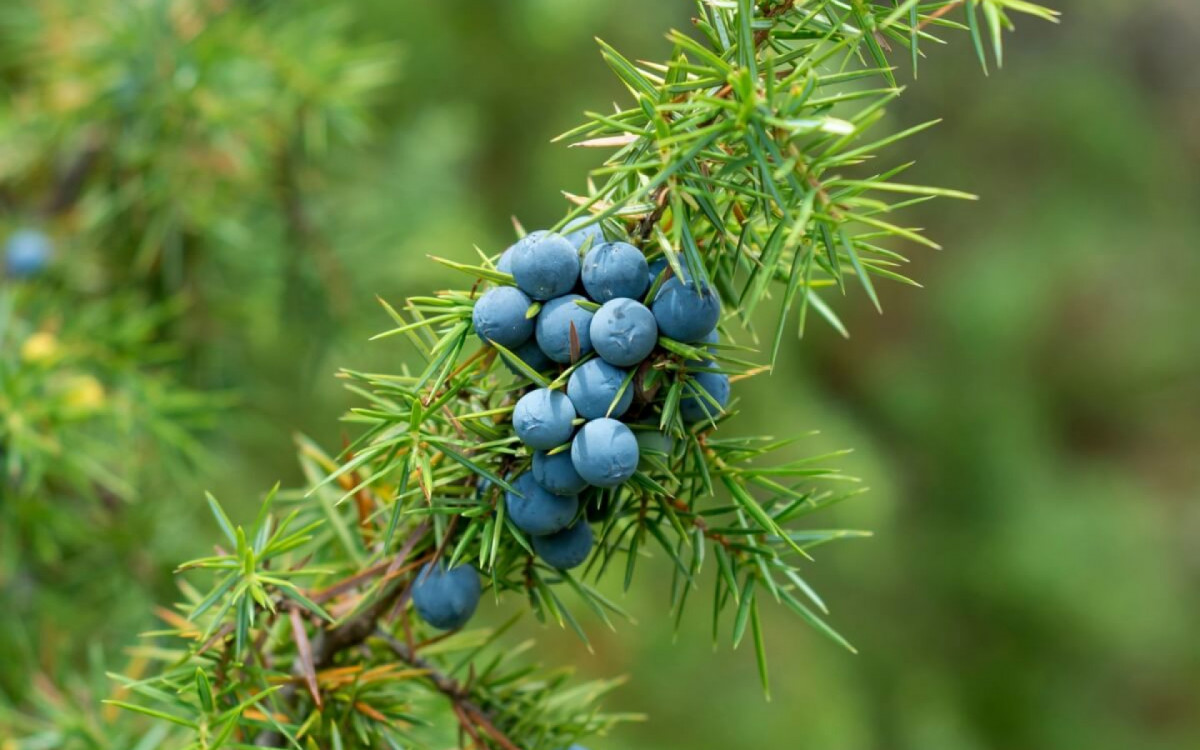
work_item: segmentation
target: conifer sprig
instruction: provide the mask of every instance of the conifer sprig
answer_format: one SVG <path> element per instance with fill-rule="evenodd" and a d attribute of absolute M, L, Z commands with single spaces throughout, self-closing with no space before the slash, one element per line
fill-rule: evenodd
<path fill-rule="evenodd" d="M 906 206 L 939 197 L 970 198 L 964 193 L 898 181 L 906 166 L 867 169 L 886 148 L 934 123 L 881 133 L 884 106 L 900 94 L 888 54 L 907 47 L 915 58 L 943 32 L 966 30 L 980 47 L 987 32 L 998 63 L 1000 34 L 1015 12 L 1053 19 L 1052 12 L 1019 0 L 878 4 L 854 0 L 698 2 L 694 36 L 673 31 L 666 63 L 633 62 L 601 41 L 602 56 L 631 93 L 631 106 L 599 114 L 562 137 L 577 146 L 615 149 L 556 229 L 597 224 L 669 263 L 645 294 L 649 303 L 672 275 L 715 287 L 729 313 L 721 328 L 752 330 L 757 311 L 769 301 L 778 307 L 766 364 L 752 347 L 658 339 L 654 354 L 627 376 L 612 404 L 633 391 L 633 413 L 625 419 L 642 439 L 641 462 L 625 485 L 585 490 L 587 520 L 596 524 L 596 552 L 573 573 L 544 564 L 508 513 L 504 496 L 532 459 L 510 426 L 517 398 L 534 387 L 560 391 L 588 358 L 574 337 L 569 365 L 532 369 L 504 345 L 478 346 L 472 316 L 483 289 L 514 284 L 494 253 L 481 253 L 477 264 L 440 261 L 470 277 L 463 287 L 384 306 L 395 325 L 378 338 L 405 338 L 422 363 L 398 374 L 343 371 L 341 375 L 364 403 L 346 417 L 362 431 L 336 458 L 303 439 L 299 451 L 310 489 L 270 497 L 253 528 L 241 529 L 211 502 L 225 538 L 214 556 L 184 565 L 216 576 L 185 575 L 185 604 L 165 616 L 169 644 L 142 651 L 165 669 L 149 679 L 125 681 L 119 705 L 172 723 L 195 746 L 403 747 L 437 736 L 422 725 L 430 697 L 447 702 L 461 746 L 557 749 L 627 717 L 601 714 L 594 702 L 612 683 L 575 686 L 517 664 L 501 643 L 505 630 L 434 636 L 409 610 L 417 573 L 435 561 L 478 568 L 489 595 L 521 594 L 539 619 L 557 622 L 587 640 L 584 612 L 610 626 L 623 610 L 595 586 L 610 571 L 629 586 L 651 551 L 672 569 L 671 614 L 678 624 L 710 568 L 714 639 L 726 630 L 735 647 L 750 635 L 765 689 L 769 662 L 759 606 L 774 600 L 846 648 L 849 644 L 825 622 L 826 606 L 802 575 L 813 548 L 864 532 L 807 528 L 808 515 L 855 494 L 857 486 L 829 463 L 836 455 L 791 460 L 794 440 L 731 436 L 721 427 L 736 414 L 736 391 L 743 380 L 770 371 L 793 313 L 802 331 L 810 309 L 844 332 L 829 299 L 854 283 L 878 306 L 877 280 L 908 282 L 895 243 L 936 244 L 894 216 Z M 705 368 L 732 377 L 735 398 L 728 408 L 695 383 Z M 707 401 L 712 418 L 692 424 L 681 418 L 682 402 Z"/>

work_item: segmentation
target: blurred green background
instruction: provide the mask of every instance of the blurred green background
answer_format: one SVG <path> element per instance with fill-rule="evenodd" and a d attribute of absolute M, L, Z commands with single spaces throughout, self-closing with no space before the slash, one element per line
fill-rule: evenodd
<path fill-rule="evenodd" d="M 863 478 L 872 491 L 829 512 L 817 523 L 875 530 L 874 539 L 824 549 L 809 572 L 860 655 L 845 654 L 780 610 L 767 621 L 774 700 L 763 701 L 751 652 L 713 651 L 703 605 L 674 637 L 664 604 L 665 579 L 642 578 L 625 602 L 639 621 L 610 634 L 593 621 L 595 654 L 558 630 L 536 630 L 548 663 L 572 662 L 590 676 L 630 675 L 610 707 L 650 712 L 650 720 L 589 744 L 593 749 L 799 747 L 838 750 L 1180 749 L 1200 746 L 1200 338 L 1195 321 L 1200 284 L 1200 6 L 1190 0 L 1053 0 L 1065 19 L 1056 27 L 1025 20 L 1009 42 L 1004 70 L 983 77 L 966 38 L 933 52 L 890 115 L 896 129 L 939 115 L 946 122 L 891 152 L 894 163 L 917 159 L 912 180 L 978 192 L 981 203 L 928 203 L 909 214 L 947 249 L 915 252 L 912 273 L 927 288 L 884 287 L 882 318 L 855 292 L 840 302 L 851 339 L 816 324 L 790 346 L 773 376 L 744 391 L 740 430 L 778 434 L 822 431 L 800 448 L 808 454 L 852 446 L 845 471 Z M 280 294 L 271 265 L 233 241 L 225 276 L 200 278 L 246 314 L 237 323 L 206 331 L 190 384 L 236 391 L 243 400 L 214 429 L 215 456 L 165 504 L 150 561 L 104 575 L 137 579 L 144 608 L 173 599 L 169 568 L 217 538 L 207 521 L 195 532 L 205 487 L 246 514 L 273 481 L 298 482 L 290 435 L 301 431 L 336 449 L 346 433 L 334 420 L 353 400 L 330 375 L 339 367 L 396 369 L 409 356 L 400 340 L 366 341 L 388 323 L 373 295 L 396 301 L 454 281 L 425 255 L 470 259 L 473 243 L 492 253 L 512 238 L 510 215 L 531 227 L 553 223 L 565 212 L 560 190 L 580 192 L 597 154 L 548 143 L 551 138 L 624 94 L 601 61 L 592 38 L 598 35 L 634 57 L 657 58 L 669 51 L 662 33 L 689 20 L 690 2 L 633 0 L 465 0 L 454 4 L 363 0 L 343 9 L 341 32 L 356 46 L 394 45 L 396 72 L 369 103 L 372 135 L 325 163 L 309 205 L 336 260 L 341 293 L 300 291 L 278 317 L 262 311 Z M 93 636 L 113 653 L 122 639 L 110 632 Z"/>

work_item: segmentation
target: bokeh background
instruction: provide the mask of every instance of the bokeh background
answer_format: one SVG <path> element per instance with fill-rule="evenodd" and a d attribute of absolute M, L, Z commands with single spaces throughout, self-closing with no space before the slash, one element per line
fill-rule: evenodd
<path fill-rule="evenodd" d="M 822 549 L 809 574 L 833 609 L 832 621 L 861 651 L 849 656 L 780 610 L 767 619 L 773 696 L 764 702 L 750 650 L 713 649 L 703 605 L 675 635 L 664 608 L 667 565 L 640 580 L 624 601 L 639 621 L 610 634 L 593 621 L 593 654 L 569 634 L 532 627 L 547 662 L 573 662 L 584 675 L 631 677 L 610 705 L 651 715 L 591 744 L 592 749 L 802 747 L 834 750 L 1167 749 L 1200 747 L 1200 241 L 1200 6 L 1190 0 L 1052 0 L 1065 15 L 1059 27 L 1025 20 L 1009 41 L 1004 69 L 983 77 L 966 38 L 933 51 L 890 114 L 895 129 L 938 115 L 946 121 L 891 152 L 894 162 L 918 159 L 912 179 L 979 193 L 981 203 L 928 203 L 910 212 L 947 249 L 915 252 L 911 272 L 926 288 L 882 287 L 883 317 L 855 292 L 840 302 L 849 340 L 818 324 L 788 346 L 774 375 L 742 393 L 744 431 L 789 434 L 818 429 L 804 452 L 854 448 L 843 464 L 872 490 L 826 513 L 820 525 L 872 529 L 874 538 Z M 5 605 L 23 621 L 0 620 L 11 654 L 0 667 L 12 693 L 41 673 L 61 682 L 98 660 L 116 661 L 134 633 L 151 625 L 150 606 L 173 600 L 170 567 L 217 538 L 201 502 L 206 487 L 244 515 L 275 480 L 298 483 L 291 434 L 302 431 L 335 450 L 348 432 L 336 418 L 353 401 L 332 376 L 337 367 L 397 369 L 409 354 L 397 338 L 368 344 L 370 334 L 389 325 L 374 296 L 397 300 L 453 281 L 425 255 L 470 259 L 473 244 L 494 252 L 512 239 L 511 215 L 531 226 L 553 223 L 566 208 L 560 190 L 580 191 L 597 154 L 549 143 L 551 138 L 624 94 L 599 58 L 594 35 L 639 58 L 665 54 L 664 30 L 687 23 L 691 4 L 680 0 L 465 0 L 455 3 L 361 0 L 341 9 L 327 31 L 355 49 L 380 51 L 388 70 L 352 120 L 344 146 L 311 157 L 302 179 L 316 251 L 303 252 L 273 216 L 204 239 L 215 261 L 183 270 L 191 306 L 181 326 L 188 386 L 238 398 L 206 432 L 211 459 L 141 500 L 129 553 L 107 568 L 90 568 L 79 586 L 99 590 L 87 631 L 72 630 L 73 606 L 4 582 Z M 69 102 L 58 126 L 52 108 L 36 126 L 61 132 L 57 145 L 78 145 L 91 119 L 118 116 L 89 102 L 87 58 L 74 71 L 38 72 L 43 62 L 119 32 L 146 57 L 150 89 L 160 77 L 178 84 L 182 61 L 222 51 L 196 48 L 206 33 L 155 36 L 123 25 L 115 4 L 47 1 L 4 12 L 5 133 L 31 126 L 27 97 L 44 88 Z M 89 270 L 72 259 L 131 240 L 87 234 L 97 207 L 87 203 L 46 222 L 58 248 L 58 273 L 86 287 Z M 3 187 L 4 228 L 28 224 L 34 179 Z M 304 48 L 290 60 L 301 81 L 327 59 Z M 222 220 L 220 204 L 195 209 L 197 237 Z M 154 150 L 153 134 L 140 134 L 147 164 L 172 163 L 179 155 Z M 81 559 L 67 553 L 39 580 L 51 587 Z M 22 173 L 13 142 L 0 145 L 0 172 Z M 178 85 L 168 108 L 206 105 Z M 46 89 L 42 74 L 63 76 L 65 90 Z M 274 55 L 267 32 L 253 54 Z M 151 180 L 107 189 L 156 189 Z M 184 180 L 170 190 L 210 190 Z"/>

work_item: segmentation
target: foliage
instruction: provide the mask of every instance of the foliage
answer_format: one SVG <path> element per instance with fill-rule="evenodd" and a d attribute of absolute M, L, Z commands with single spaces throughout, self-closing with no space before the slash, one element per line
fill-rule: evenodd
<path fill-rule="evenodd" d="M 179 294 L 192 304 L 193 315 L 169 331 L 197 364 L 191 382 L 236 383 L 245 354 L 226 365 L 203 355 L 213 342 L 276 334 L 264 324 L 290 314 L 298 305 L 329 320 L 343 311 L 351 291 L 346 272 L 324 233 L 325 218 L 312 208 L 312 195 L 325 189 L 332 162 L 362 145 L 371 133 L 369 109 L 375 93 L 392 79 L 395 63 L 393 51 L 384 45 L 348 44 L 349 14 L 320 3 L 235 3 L 213 0 L 90 3 L 75 0 L 15 4 L 0 11 L 0 26 L 11 40 L 0 67 L 16 93 L 0 102 L 0 180 L 11 213 L 26 222 L 45 223 L 71 261 L 60 271 L 71 287 L 95 292 L 135 285 L 164 302 Z M 270 289 L 274 294 L 246 296 L 249 288 Z"/>
<path fill-rule="evenodd" d="M 0 287 L 0 455 L 3 467 L 0 485 L 0 583 L 10 595 L 3 617 L 5 637 L 0 642 L 7 661 L 31 667 L 20 643 L 49 622 L 27 619 L 32 612 L 59 613 L 89 602 L 104 602 L 109 592 L 90 585 L 90 570 L 129 567 L 137 549 L 100 541 L 110 535 L 149 535 L 158 513 L 144 504 L 156 492 L 173 491 L 168 478 L 185 475 L 205 453 L 195 435 L 221 406 L 219 399 L 198 394 L 180 385 L 172 369 L 178 354 L 155 340 L 156 327 L 175 313 L 165 309 L 137 310 L 136 298 L 115 297 L 87 302 L 66 315 L 68 296 L 35 283 Z M 26 688 L 18 673 L 5 671 L 4 689 L 19 696 Z M 89 606 L 83 611 L 104 617 Z"/>
<path fill-rule="evenodd" d="M 336 461 L 304 441 L 300 454 L 312 487 L 308 495 L 269 496 L 253 527 L 237 526 L 209 499 L 225 537 L 214 555 L 183 565 L 208 574 L 184 577 L 185 602 L 166 618 L 165 646 L 147 647 L 143 655 L 164 665 L 148 678 L 120 680 L 127 695 L 114 704 L 174 724 L 193 747 L 217 747 L 226 742 L 275 746 L 400 746 L 421 740 L 423 695 L 447 698 L 461 738 L 480 746 L 554 748 L 609 727 L 619 717 L 593 713 L 604 684 L 568 689 L 490 654 L 500 634 L 432 637 L 408 616 L 408 588 L 415 570 L 437 556 L 479 564 L 495 593 L 523 591 L 537 615 L 585 632 L 558 592 L 570 589 L 603 622 L 621 611 L 582 577 L 541 568 L 497 501 L 511 471 L 527 461 L 505 425 L 515 397 L 538 373 L 505 376 L 499 348 L 469 351 L 471 309 L 481 282 L 510 283 L 483 255 L 478 266 L 446 263 L 475 277 L 475 287 L 413 298 L 390 315 L 427 362 L 419 374 L 342 373 L 366 403 L 348 418 L 366 429 Z M 931 245 L 919 232 L 882 217 L 913 203 L 961 193 L 894 182 L 903 167 L 861 175 L 863 161 L 927 125 L 873 138 L 866 133 L 897 94 L 882 44 L 918 47 L 935 38 L 928 28 L 965 29 L 980 43 L 979 11 L 996 40 L 1011 11 L 1049 12 L 1010 0 L 969 0 L 964 24 L 949 19 L 958 2 L 893 7 L 837 2 L 753 4 L 700 2 L 697 25 L 703 41 L 673 33 L 674 53 L 665 65 L 634 64 L 606 45 L 603 55 L 635 97 L 635 107 L 592 118 L 568 136 L 587 146 L 617 147 L 569 218 L 588 216 L 669 260 L 673 273 L 711 280 L 744 328 L 760 303 L 775 294 L 779 317 L 770 337 L 773 362 L 791 311 L 804 323 L 810 306 L 838 329 L 843 327 L 820 290 L 844 289 L 850 276 L 877 305 L 873 278 L 910 281 L 894 270 L 904 258 L 889 246 L 899 240 Z M 631 580 L 645 546 L 660 546 L 677 569 L 671 598 L 679 621 L 707 557 L 714 558 L 714 633 L 726 613 L 735 644 L 750 630 L 765 686 L 767 663 L 759 600 L 776 599 L 840 642 L 818 614 L 825 607 L 799 573 L 807 548 L 854 534 L 799 528 L 792 522 L 845 496 L 822 485 L 843 476 L 810 460 L 766 467 L 757 462 L 788 443 L 770 438 L 713 436 L 710 423 L 686 429 L 675 412 L 687 380 L 685 363 L 704 353 L 664 339 L 668 353 L 654 367 L 667 394 L 658 427 L 675 437 L 675 448 L 647 462 L 627 487 L 591 496 L 590 506 L 608 511 L 588 574 L 598 578 L 615 561 Z M 764 372 L 737 347 L 720 347 L 715 359 L 739 380 Z M 877 193 L 902 195 L 894 204 L 869 196 Z M 289 505 L 280 521 L 270 509 Z"/>
<path fill-rule="evenodd" d="M 50 266 L 32 280 L 0 279 L 0 593 L 7 605 L 0 621 L 0 704 L 0 736 L 17 726 L 90 724 L 87 702 L 54 700 L 84 655 L 98 663 L 142 623 L 147 600 L 161 599 L 176 541 L 193 518 L 182 501 L 206 455 L 203 430 L 230 405 L 227 387 L 252 381 L 238 366 L 245 357 L 211 346 L 228 329 L 262 337 L 277 335 L 264 321 L 282 318 L 298 297 L 312 310 L 334 314 L 340 272 L 307 197 L 329 173 L 328 161 L 360 145 L 370 133 L 370 98 L 391 76 L 395 61 L 388 47 L 347 43 L 348 15 L 313 3 L 233 3 L 218 0 L 127 2 L 36 1 L 4 4 L 0 24 L 6 43 L 0 54 L 0 206 L 4 236 L 24 227 L 53 239 Z M 248 301 L 228 279 L 281 290 Z M 78 735 L 99 742 L 99 730 Z"/>
<path fill-rule="evenodd" d="M 300 160 L 321 156 L 339 144 L 361 142 L 370 130 L 365 108 L 373 92 L 389 79 L 391 62 L 386 49 L 346 47 L 341 40 L 347 20 L 342 12 L 266 4 L 188 0 L 184 2 L 110 3 L 102 10 L 79 0 L 54 0 L 7 9 L 1 19 L 14 39 L 7 76 L 20 86 L 20 96 L 8 100 L 3 125 L 5 155 L 0 180 L 25 194 L 42 192 L 51 211 L 64 212 L 75 199 L 81 204 L 72 218 L 73 231 L 104 238 L 107 266 L 118 281 L 157 273 L 169 289 L 184 284 L 190 263 L 203 262 L 223 248 L 262 247 L 263 213 L 290 221 L 281 191 L 295 191 Z M 61 185 L 63 164 L 73 166 L 73 184 Z"/>

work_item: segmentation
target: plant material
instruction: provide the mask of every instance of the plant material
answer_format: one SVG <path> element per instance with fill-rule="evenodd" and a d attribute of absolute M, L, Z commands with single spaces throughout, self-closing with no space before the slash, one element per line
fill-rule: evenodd
<path fill-rule="evenodd" d="M 516 663 L 504 630 L 432 632 L 429 626 L 459 625 L 466 609 L 444 619 L 418 601 L 430 624 L 412 616 L 423 570 L 477 569 L 483 579 L 484 600 L 518 594 L 539 619 L 569 627 L 587 641 L 581 610 L 609 625 L 623 611 L 594 586 L 607 572 L 631 582 L 651 550 L 671 567 L 670 613 L 679 623 L 700 591 L 710 591 L 713 632 L 738 645 L 750 634 L 765 690 L 769 660 L 760 606 L 780 604 L 847 649 L 803 572 L 815 547 L 864 533 L 808 527 L 808 516 L 858 492 L 827 456 L 782 460 L 794 440 L 727 434 L 745 380 L 770 372 L 788 328 L 803 330 L 811 311 L 844 333 L 830 300 L 856 286 L 878 307 L 877 281 L 913 282 L 901 273 L 904 245 L 937 246 L 898 217 L 905 206 L 939 197 L 970 198 L 964 193 L 897 181 L 907 165 L 870 169 L 887 147 L 932 125 L 933 121 L 881 134 L 885 105 L 900 95 L 887 52 L 909 47 L 915 60 L 939 33 L 966 30 L 979 46 L 988 35 L 998 62 L 1000 33 L 1014 12 L 1054 18 L 1050 11 L 1016 0 L 881 4 L 827 0 L 803 3 L 710 0 L 698 3 L 694 35 L 671 32 L 672 54 L 664 63 L 635 63 L 601 42 L 602 55 L 632 96 L 628 106 L 589 120 L 562 137 L 577 146 L 614 149 L 560 224 L 470 264 L 439 260 L 466 275 L 463 287 L 384 306 L 396 325 L 380 337 L 404 337 L 425 361 L 418 372 L 341 374 L 365 403 L 347 416 L 362 432 L 336 459 L 302 440 L 301 460 L 311 485 L 307 491 L 269 496 L 253 526 L 237 526 L 211 501 L 224 537 L 211 556 L 184 564 L 184 602 L 168 616 L 162 643 L 139 652 L 162 666 L 147 679 L 124 679 L 121 706 L 175 725 L 179 746 L 396 747 L 445 744 L 452 726 L 460 746 L 556 750 L 628 718 L 599 712 L 594 703 L 613 683 L 572 684 Z M 769 299 L 774 310 L 765 358 L 731 340 L 738 328 L 748 333 Z M 627 330 L 604 313 L 614 293 L 624 306 L 643 320 Z M 646 267 L 645 292 L 628 267 L 642 268 L 624 247 L 640 252 Z M 646 354 L 641 338 L 650 325 L 648 310 L 657 334 Z M 430 698 L 440 699 L 447 713 L 430 713 Z"/>

